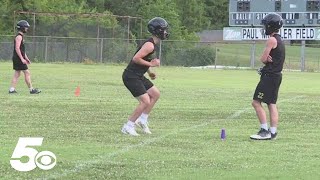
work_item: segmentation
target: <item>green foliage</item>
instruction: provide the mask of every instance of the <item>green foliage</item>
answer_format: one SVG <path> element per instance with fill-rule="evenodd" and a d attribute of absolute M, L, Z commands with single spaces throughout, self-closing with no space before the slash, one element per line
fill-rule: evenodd
<path fill-rule="evenodd" d="M 205 5 L 206 3 L 205 9 L 207 14 L 205 15 L 210 18 L 211 25 L 211 29 L 221 29 L 226 26 L 228 26 L 228 2 L 230 1 L 226 0 L 205 0 Z"/>
<path fill-rule="evenodd" d="M 0 34 L 11 34 L 11 33 L 13 30 L 13 24 L 12 26 L 13 18 L 13 10 L 16 8 L 18 9 L 18 7 L 15 7 L 14 6 L 13 2 L 10 0 L 0 0 L 0 19 L 1 17 L 0 26 Z"/>
<path fill-rule="evenodd" d="M 175 53 L 171 55 L 173 60 L 172 62 L 174 64 L 172 65 L 185 66 L 189 67 L 194 66 L 203 66 L 212 65 L 214 64 L 215 56 L 215 51 L 211 47 L 201 46 L 199 47 L 193 47 L 186 49 L 179 50 L 175 52 Z"/>
<path fill-rule="evenodd" d="M 186 44 L 182 46 L 181 45 L 177 46 L 177 44 L 171 43 L 170 45 L 164 46 L 164 53 L 162 59 L 164 64 L 166 65 L 187 66 L 185 67 L 198 66 L 203 66 L 210 65 L 214 64 L 215 58 L 215 51 L 212 47 L 208 46 L 204 46 L 198 45 L 195 46 L 191 44 Z"/>
<path fill-rule="evenodd" d="M 133 55 L 136 50 L 136 44 L 137 43 L 128 41 L 111 39 L 109 40 L 104 40 L 107 41 L 105 46 L 104 47 L 104 57 L 107 57 L 109 63 L 110 62 L 117 62 L 115 63 L 129 62 Z"/>
<path fill-rule="evenodd" d="M 143 18 L 144 16 L 144 24 L 147 24 L 148 21 L 154 17 L 161 17 L 167 20 L 169 24 L 169 30 L 171 33 L 170 38 L 173 39 L 184 39 L 183 37 L 184 33 L 182 29 L 182 25 L 180 20 L 179 19 L 179 14 L 178 14 L 176 5 L 174 1 L 168 0 L 146 0 L 142 1 L 141 5 L 138 10 L 138 12 Z"/>
<path fill-rule="evenodd" d="M 106 16 L 96 17 L 89 17 L 85 18 L 62 16 L 37 16 L 35 24 L 37 25 L 35 32 L 30 34 L 45 36 L 47 35 L 56 36 L 78 36 L 85 37 L 91 33 L 95 33 L 94 27 L 108 28 L 110 29 L 119 26 L 126 28 L 128 23 L 127 19 L 117 18 L 109 15 L 134 16 L 142 18 L 142 25 L 140 27 L 141 20 L 131 20 L 130 34 L 130 38 L 143 38 L 149 36 L 146 27 L 147 22 L 152 18 L 158 16 L 165 18 L 169 22 L 171 34 L 171 39 L 178 40 L 199 40 L 195 33 L 208 28 L 222 28 L 227 22 L 228 15 L 227 10 L 228 5 L 227 0 L 189 0 L 187 4 L 184 0 L 121 0 L 117 1 L 111 0 L 40 0 L 0 0 L 0 15 L 2 18 L 0 25 L 0 34 L 13 34 L 14 16 L 14 11 L 50 12 L 51 13 L 102 13 Z M 33 26 L 33 14 L 29 15 L 17 15 L 16 20 L 23 19 L 27 19 Z M 78 24 L 87 28 L 77 29 L 73 27 Z M 143 37 L 141 37 L 140 32 L 141 27 L 143 28 Z"/>
<path fill-rule="evenodd" d="M 210 24 L 210 18 L 205 16 L 206 12 L 205 9 L 206 7 L 203 1 L 204 0 L 188 0 L 187 4 L 185 0 L 176 0 L 178 11 L 180 15 L 180 19 L 183 26 L 188 32 L 197 32 L 208 28 Z"/>

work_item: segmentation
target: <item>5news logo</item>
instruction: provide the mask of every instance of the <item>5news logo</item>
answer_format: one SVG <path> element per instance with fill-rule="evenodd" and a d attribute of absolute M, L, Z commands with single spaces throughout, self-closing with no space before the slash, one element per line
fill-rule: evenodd
<path fill-rule="evenodd" d="M 53 168 L 56 164 L 56 158 L 55 154 L 49 151 L 43 151 L 39 152 L 34 148 L 32 147 L 37 146 L 41 146 L 43 141 L 43 137 L 20 137 L 11 157 L 10 163 L 12 167 L 13 168 L 18 171 L 23 171 L 25 172 L 30 171 L 36 168 L 37 167 L 43 170 L 49 170 Z M 28 157 L 29 160 L 26 162 L 22 162 L 22 157 Z"/>

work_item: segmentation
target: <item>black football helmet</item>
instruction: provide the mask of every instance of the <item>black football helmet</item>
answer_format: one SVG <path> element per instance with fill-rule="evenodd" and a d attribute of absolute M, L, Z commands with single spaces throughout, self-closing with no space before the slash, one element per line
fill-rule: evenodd
<path fill-rule="evenodd" d="M 148 31 L 153 35 L 161 39 L 161 40 L 168 39 L 169 35 L 168 30 L 168 26 L 169 26 L 166 20 L 160 17 L 156 17 L 152 19 L 148 22 Z"/>
<path fill-rule="evenodd" d="M 262 23 L 263 27 L 264 25 L 264 33 L 267 35 L 269 35 L 273 33 L 274 32 L 278 31 L 283 25 L 283 20 L 281 16 L 275 13 L 271 13 L 267 15 L 263 18 Z"/>
<path fill-rule="evenodd" d="M 26 33 L 26 29 L 24 28 L 29 28 L 30 27 L 29 23 L 25 20 L 20 20 L 17 24 L 17 29 L 25 33 Z"/>

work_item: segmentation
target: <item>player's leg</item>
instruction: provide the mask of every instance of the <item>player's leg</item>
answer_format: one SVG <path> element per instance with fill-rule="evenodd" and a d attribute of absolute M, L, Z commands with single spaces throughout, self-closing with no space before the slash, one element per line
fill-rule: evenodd
<path fill-rule="evenodd" d="M 25 79 L 25 82 L 30 90 L 31 91 L 32 90 L 31 75 L 30 71 L 28 69 L 23 71 Z"/>
<path fill-rule="evenodd" d="M 270 114 L 270 126 L 271 138 L 274 139 L 275 139 L 277 134 L 278 118 L 279 120 L 278 110 L 276 104 L 269 104 L 268 107 Z"/>
<path fill-rule="evenodd" d="M 268 106 L 270 117 L 270 125 L 271 139 L 276 139 L 277 133 L 277 128 L 279 119 L 279 115 L 276 103 L 277 101 L 279 89 L 282 81 L 282 76 L 281 74 L 279 75 L 273 76 L 273 87 L 271 93 L 270 104 L 269 102 Z"/>
<path fill-rule="evenodd" d="M 144 110 L 142 115 L 143 115 L 147 116 L 146 118 L 148 118 L 148 116 L 149 115 L 155 104 L 158 100 L 160 97 L 160 92 L 157 87 L 153 86 L 151 88 L 147 90 L 147 94 L 149 95 L 150 99 L 150 105 Z"/>
<path fill-rule="evenodd" d="M 17 93 L 16 90 L 16 86 L 21 73 L 21 71 L 17 70 L 16 71 L 15 69 L 14 74 L 11 81 L 11 86 L 9 90 L 9 93 Z"/>
<path fill-rule="evenodd" d="M 150 96 L 146 93 L 142 95 L 137 98 L 139 102 L 138 106 L 136 108 L 129 118 L 132 122 L 135 122 L 146 108 L 150 106 Z"/>
<path fill-rule="evenodd" d="M 258 133 L 249 137 L 252 139 L 257 140 L 266 140 L 271 138 L 271 135 L 268 129 L 266 114 L 266 113 L 261 103 L 262 102 L 263 102 L 267 103 L 269 99 L 269 92 L 268 85 L 270 82 L 269 77 L 264 76 L 266 75 L 261 75 L 260 81 L 257 86 L 255 91 L 252 103 L 252 105 L 255 110 L 255 111 L 260 123 L 260 129 Z"/>
<path fill-rule="evenodd" d="M 271 135 L 269 131 L 268 132 L 268 127 L 266 117 L 266 113 L 260 101 L 254 100 L 253 99 L 252 106 L 254 107 L 255 111 L 260 123 L 260 129 L 258 133 L 249 137 L 252 139 L 257 140 L 266 140 L 271 138 Z"/>
<path fill-rule="evenodd" d="M 151 134 L 151 132 L 148 126 L 148 119 L 149 115 L 155 104 L 158 100 L 160 96 L 160 91 L 154 85 L 150 80 L 143 76 L 142 81 L 145 87 L 150 98 L 150 105 L 145 109 L 136 122 L 142 129 L 146 134 Z"/>
<path fill-rule="evenodd" d="M 139 102 L 138 106 L 135 109 L 131 115 L 129 116 L 128 121 L 123 127 L 122 130 L 123 133 L 128 134 L 135 136 L 136 136 L 140 135 L 135 131 L 135 122 L 142 113 L 150 104 L 150 98 L 148 94 L 146 93 L 138 97 L 137 98 Z"/>
<path fill-rule="evenodd" d="M 31 80 L 31 74 L 29 70 L 27 69 L 28 70 L 23 70 L 24 75 L 25 79 L 25 83 L 26 83 L 30 91 L 30 94 L 39 94 L 41 91 L 35 88 L 33 88 Z"/>
<path fill-rule="evenodd" d="M 157 87 L 154 86 L 152 87 L 151 88 L 147 90 L 147 94 L 149 95 L 150 99 L 150 104 L 144 111 L 144 113 L 149 114 L 154 106 L 156 102 L 157 102 L 160 97 L 160 92 Z"/>
<path fill-rule="evenodd" d="M 256 100 L 253 100 L 252 103 L 253 108 L 254 108 L 259 121 L 261 125 L 261 128 L 263 128 L 267 130 L 268 130 L 268 129 L 267 125 L 266 127 L 262 125 L 268 124 L 267 123 L 266 113 L 260 101 Z"/>
<path fill-rule="evenodd" d="M 134 74 L 130 73 L 131 72 L 124 71 L 122 78 L 124 84 L 131 93 L 139 102 L 138 106 L 135 109 L 128 119 L 128 122 L 123 125 L 122 131 L 123 133 L 128 134 L 135 136 L 136 136 L 140 135 L 135 131 L 135 123 L 138 118 L 150 103 L 150 98 L 144 85 L 142 80 Z"/>
<path fill-rule="evenodd" d="M 148 126 L 148 119 L 149 115 L 155 104 L 158 100 L 160 97 L 160 91 L 154 86 L 151 87 L 151 88 L 147 90 L 147 94 L 148 94 L 150 98 L 150 102 L 149 106 L 146 107 L 143 112 L 140 116 L 137 121 L 137 123 L 143 130 L 146 134 L 151 134 L 151 132 Z"/>

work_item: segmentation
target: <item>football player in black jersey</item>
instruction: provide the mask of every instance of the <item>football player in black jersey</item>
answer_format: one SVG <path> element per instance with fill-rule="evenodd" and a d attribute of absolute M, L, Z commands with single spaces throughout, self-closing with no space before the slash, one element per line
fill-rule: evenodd
<path fill-rule="evenodd" d="M 277 135 L 278 116 L 278 112 L 276 104 L 277 101 L 279 88 L 282 80 L 282 73 L 283 66 L 285 59 L 285 47 L 280 35 L 278 33 L 283 24 L 283 21 L 280 15 L 273 13 L 269 13 L 262 21 L 264 28 L 264 34 L 270 36 L 266 42 L 266 46 L 260 60 L 264 63 L 264 67 L 260 71 L 260 81 L 257 86 L 254 94 L 253 99 L 252 105 L 254 108 L 261 125 L 260 130 L 257 134 L 250 136 L 251 139 L 258 140 L 266 140 L 275 139 Z M 270 116 L 270 129 L 268 129 L 266 113 L 262 106 L 262 102 L 267 104 Z"/>
<path fill-rule="evenodd" d="M 13 62 L 13 68 L 15 71 L 11 82 L 11 86 L 9 90 L 9 94 L 17 93 L 16 88 L 15 90 L 16 86 L 19 76 L 20 78 L 21 71 L 23 72 L 25 77 L 25 81 L 30 91 L 30 94 L 37 94 L 41 92 L 41 91 L 37 89 L 32 87 L 30 71 L 29 72 L 27 64 L 30 64 L 31 62 L 28 57 L 25 50 L 24 37 L 24 33 L 27 33 L 28 29 L 30 26 L 28 22 L 24 20 L 22 20 L 17 23 L 17 27 L 18 33 L 15 38 L 14 41 L 14 47 L 12 60 Z"/>
<path fill-rule="evenodd" d="M 153 80 L 156 78 L 156 74 L 151 71 L 150 67 L 156 67 L 160 65 L 160 60 L 154 56 L 155 51 L 157 50 L 156 46 L 160 43 L 161 40 L 165 40 L 169 37 L 168 28 L 168 24 L 166 20 L 159 17 L 155 17 L 148 22 L 148 31 L 153 35 L 139 46 L 137 50 L 132 59 L 124 71 L 122 77 L 124 84 L 134 97 L 138 99 L 139 103 L 133 112 L 129 117 L 127 123 L 125 123 L 122 129 L 122 132 L 133 136 L 137 136 L 139 135 L 135 130 L 135 126 L 136 124 L 140 126 L 144 132 L 144 133 L 151 134 L 148 125 L 148 117 L 150 112 L 160 96 L 160 92 L 153 84 L 149 79 L 144 76 L 145 73 L 148 73 L 149 77 Z"/>

